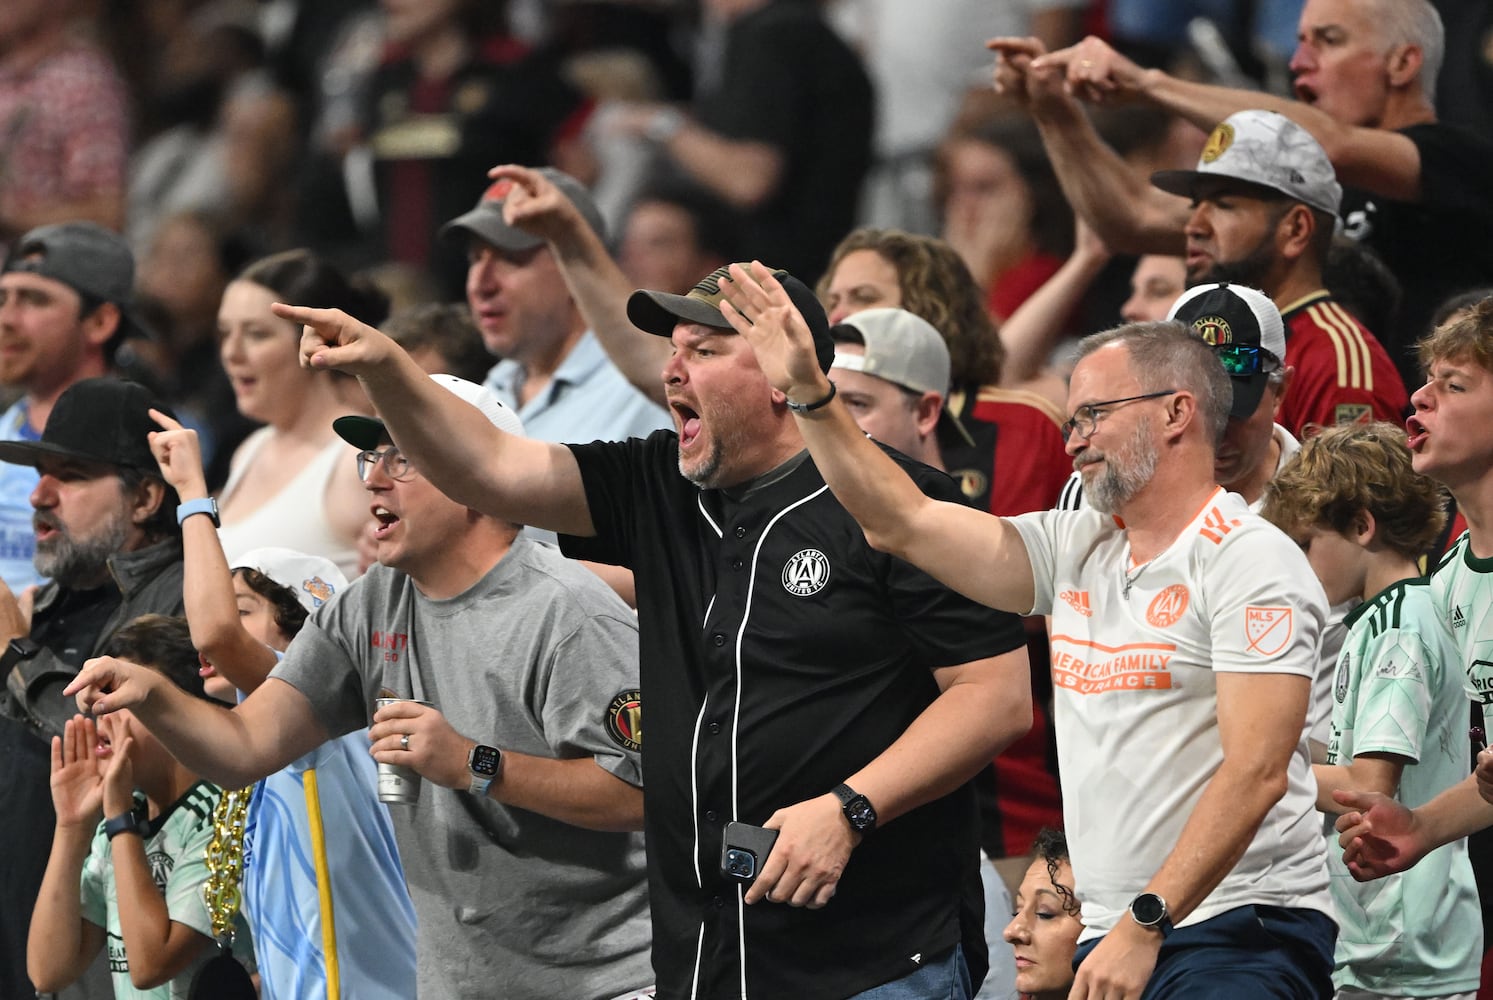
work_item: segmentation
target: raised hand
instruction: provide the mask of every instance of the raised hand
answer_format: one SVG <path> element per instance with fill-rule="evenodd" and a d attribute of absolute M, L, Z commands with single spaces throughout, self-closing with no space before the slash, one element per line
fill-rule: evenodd
<path fill-rule="evenodd" d="M 573 201 L 539 170 L 517 165 L 501 165 L 490 170 L 488 176 L 495 181 L 507 181 L 511 186 L 503 198 L 503 217 L 508 224 L 551 242 L 562 242 L 588 226 Z"/>
<path fill-rule="evenodd" d="M 1078 107 L 1066 84 L 1066 63 L 1050 61 L 1042 42 L 1035 38 L 1019 38 L 1003 37 L 989 40 L 986 47 L 997 54 L 992 79 L 996 92 L 1019 100 L 1040 122 L 1057 112 L 1077 113 Z"/>
<path fill-rule="evenodd" d="M 148 433 L 149 444 L 164 479 L 184 500 L 207 496 L 199 439 L 196 431 L 185 427 L 169 415 L 155 409 L 149 409 L 150 416 L 163 430 Z"/>
<path fill-rule="evenodd" d="M 122 734 L 122 727 L 115 727 L 117 735 L 112 745 L 110 758 L 104 766 L 101 783 L 104 814 L 109 817 L 117 816 L 132 809 L 134 805 L 133 761 L 132 756 L 135 745 L 133 739 Z"/>
<path fill-rule="evenodd" d="M 1146 70 L 1122 55 L 1101 39 L 1089 36 L 1073 46 L 1044 55 L 1034 60 L 1030 69 L 1035 72 L 1061 68 L 1069 92 L 1093 102 L 1102 102 L 1110 99 L 1138 96 L 1144 89 Z"/>
<path fill-rule="evenodd" d="M 119 658 L 104 656 L 85 661 L 84 667 L 62 692 L 66 696 L 76 695 L 80 710 L 95 715 L 103 715 L 120 709 L 137 707 L 148 701 L 158 685 L 171 683 L 164 676 L 155 671 Z"/>
<path fill-rule="evenodd" d="M 985 47 L 996 55 L 992 73 L 992 84 L 995 92 L 1026 104 L 1031 96 L 1028 89 L 1028 74 L 1032 61 L 1047 53 L 1044 44 L 1036 37 L 998 37 L 987 40 Z"/>
<path fill-rule="evenodd" d="M 761 368 L 771 385 L 794 401 L 807 402 L 823 397 L 828 386 L 816 356 L 811 332 L 785 290 L 768 268 L 759 261 L 753 261 L 749 271 L 740 264 L 731 264 L 728 276 L 720 282 L 724 295 L 720 311 L 734 329 L 750 343 Z"/>
<path fill-rule="evenodd" d="M 50 787 L 58 826 L 88 830 L 95 828 L 102 817 L 103 782 L 101 769 L 96 755 L 97 731 L 93 721 L 80 715 L 66 721 L 63 736 L 52 738 Z"/>
<path fill-rule="evenodd" d="M 276 315 L 303 326 L 300 348 L 302 366 L 320 369 L 335 368 L 354 375 L 368 374 L 375 371 L 399 350 L 392 340 L 374 328 L 356 319 L 340 309 L 323 309 L 291 305 L 276 302 L 270 307 Z"/>

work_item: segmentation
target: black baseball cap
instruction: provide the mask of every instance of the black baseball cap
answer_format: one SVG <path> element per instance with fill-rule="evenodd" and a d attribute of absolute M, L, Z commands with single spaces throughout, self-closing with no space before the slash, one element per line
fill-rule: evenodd
<path fill-rule="evenodd" d="M 634 291 L 627 302 L 627 315 L 636 328 L 658 336 L 670 337 L 678 323 L 693 323 L 729 332 L 735 332 L 719 309 L 723 296 L 720 283 L 729 274 L 729 265 L 711 272 L 684 295 L 645 290 Z M 773 269 L 773 276 L 782 284 L 794 306 L 803 317 L 812 335 L 816 357 L 823 372 L 828 373 L 834 361 L 835 347 L 826 314 L 816 295 L 802 282 L 785 271 Z M 751 265 L 743 263 L 738 266 L 748 270 Z"/>
<path fill-rule="evenodd" d="M 111 344 L 133 334 L 149 336 L 149 330 L 140 320 L 134 309 L 135 261 L 127 242 L 118 234 L 93 222 L 72 221 L 46 225 L 30 230 L 12 245 L 0 273 L 23 272 L 53 279 L 70 287 L 82 297 L 97 303 L 112 303 L 121 311 L 120 323 Z"/>
<path fill-rule="evenodd" d="M 159 467 L 150 449 L 147 434 L 160 428 L 148 414 L 151 408 L 170 414 L 170 409 L 140 384 L 111 377 L 100 377 L 77 382 L 63 392 L 53 407 L 40 441 L 0 441 L 0 461 L 34 467 L 45 457 L 76 459 L 133 469 L 159 476 Z"/>
<path fill-rule="evenodd" d="M 1256 289 L 1224 282 L 1198 285 L 1187 291 L 1173 304 L 1167 318 L 1184 324 L 1194 334 L 1218 350 L 1233 345 L 1261 349 L 1276 368 L 1284 362 L 1286 346 L 1283 320 L 1272 300 Z M 1266 367 L 1249 374 L 1230 374 L 1233 393 L 1230 415 L 1232 419 L 1247 419 L 1254 414 L 1264 393 L 1272 368 Z"/>

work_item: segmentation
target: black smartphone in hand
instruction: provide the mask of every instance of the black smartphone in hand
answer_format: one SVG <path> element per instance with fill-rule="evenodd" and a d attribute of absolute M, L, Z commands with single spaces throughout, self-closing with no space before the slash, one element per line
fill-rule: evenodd
<path fill-rule="evenodd" d="M 721 864 L 721 872 L 727 877 L 747 885 L 754 881 L 765 862 L 778 836 L 778 831 L 734 821 L 727 824 L 724 830 Z"/>

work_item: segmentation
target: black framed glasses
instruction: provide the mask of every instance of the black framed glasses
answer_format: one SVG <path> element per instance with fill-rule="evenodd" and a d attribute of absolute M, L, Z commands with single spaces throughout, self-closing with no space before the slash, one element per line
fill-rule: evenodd
<path fill-rule="evenodd" d="M 359 480 L 366 483 L 375 465 L 382 464 L 385 473 L 391 480 L 406 481 L 412 476 L 413 470 L 408 459 L 404 457 L 397 447 L 391 446 L 381 450 L 364 450 L 357 453 L 356 457 Z"/>
<path fill-rule="evenodd" d="M 1064 440 L 1068 441 L 1075 432 L 1081 437 L 1087 439 L 1096 431 L 1098 422 L 1111 409 L 1127 403 L 1164 397 L 1175 393 L 1179 390 L 1163 390 L 1139 395 L 1085 404 L 1077 408 L 1070 417 L 1061 427 Z"/>
<path fill-rule="evenodd" d="M 1247 376 L 1275 371 L 1279 369 L 1281 362 L 1274 354 L 1258 346 L 1237 344 L 1214 345 L 1214 352 L 1219 358 L 1226 372 L 1231 376 Z"/>

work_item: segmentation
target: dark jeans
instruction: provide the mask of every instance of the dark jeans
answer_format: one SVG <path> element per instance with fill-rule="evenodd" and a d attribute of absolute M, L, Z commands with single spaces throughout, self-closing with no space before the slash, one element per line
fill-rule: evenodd
<path fill-rule="evenodd" d="M 1248 904 L 1202 922 L 1173 930 L 1161 947 L 1156 967 L 1140 1000 L 1315 1000 L 1332 1000 L 1334 990 L 1331 977 L 1337 929 L 1333 920 L 1318 911 Z M 1075 970 L 1102 938 L 1080 944 L 1074 959 Z"/>
<path fill-rule="evenodd" d="M 930 960 L 921 968 L 905 977 L 886 983 L 856 995 L 852 1000 L 968 1000 L 972 995 L 971 983 L 961 946 L 956 945 L 954 949 L 937 958 Z"/>

